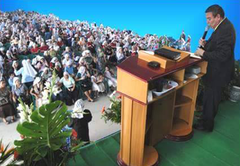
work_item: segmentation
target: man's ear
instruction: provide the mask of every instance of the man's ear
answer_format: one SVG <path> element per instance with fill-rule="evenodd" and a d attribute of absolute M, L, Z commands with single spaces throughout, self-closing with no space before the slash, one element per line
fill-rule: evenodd
<path fill-rule="evenodd" d="M 221 17 L 220 14 L 217 14 L 216 16 L 220 21 Z"/>

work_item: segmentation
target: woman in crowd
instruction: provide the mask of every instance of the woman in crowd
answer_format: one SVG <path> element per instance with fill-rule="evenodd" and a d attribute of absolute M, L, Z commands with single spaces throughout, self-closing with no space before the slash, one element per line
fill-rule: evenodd
<path fill-rule="evenodd" d="M 125 55 L 123 53 L 122 47 L 117 47 L 116 55 L 117 59 L 117 63 L 119 64 L 125 59 Z"/>
<path fill-rule="evenodd" d="M 39 72 L 43 72 L 43 71 L 47 66 L 48 68 L 48 63 L 47 62 L 44 58 L 44 57 L 37 55 L 36 59 L 37 61 L 36 66 L 35 64 L 35 69 Z"/>
<path fill-rule="evenodd" d="M 75 80 L 80 82 L 80 85 L 82 90 L 87 98 L 89 102 L 93 102 L 93 99 L 91 98 L 92 86 L 91 78 L 89 77 L 91 77 L 89 73 L 86 69 L 86 68 L 83 64 L 83 62 L 80 62 L 80 66 L 77 74 L 75 78 Z"/>
<path fill-rule="evenodd" d="M 12 99 L 16 107 L 18 105 L 19 101 L 18 102 L 19 96 L 23 102 L 29 104 L 30 104 L 30 98 L 28 88 L 25 86 L 26 85 L 21 83 L 19 78 L 18 77 L 14 77 L 14 81 L 13 79 L 14 85 L 12 89 Z"/>
<path fill-rule="evenodd" d="M 95 98 L 99 97 L 99 93 L 101 93 L 105 92 L 105 88 L 104 83 L 103 84 L 104 79 L 105 78 L 101 77 L 100 76 L 96 71 L 95 74 L 91 76 L 92 86 L 92 90 L 93 90 L 95 94 Z"/>
<path fill-rule="evenodd" d="M 9 75 L 8 84 L 10 87 L 11 90 L 13 86 L 13 80 L 15 76 L 13 72 L 14 71 L 9 71 Z"/>
<path fill-rule="evenodd" d="M 71 105 L 76 101 L 77 97 L 77 92 L 75 86 L 75 82 L 73 78 L 66 72 L 64 72 L 63 76 L 60 80 L 60 84 L 61 82 L 64 86 L 64 92 L 66 93 L 64 93 L 66 96 L 65 95 L 66 99 L 66 103 L 67 105 Z"/>
<path fill-rule="evenodd" d="M 42 41 L 41 46 L 39 49 L 42 54 L 43 52 L 48 50 L 48 45 L 47 45 L 43 42 Z"/>
<path fill-rule="evenodd" d="M 74 68 L 72 62 L 73 61 L 67 61 L 66 66 L 65 64 L 64 72 L 67 72 L 70 76 L 74 77 Z"/>
<path fill-rule="evenodd" d="M 14 116 L 16 115 L 16 112 L 11 102 L 11 94 L 10 90 L 6 87 L 6 83 L 4 79 L 2 78 L 0 81 L 0 117 L 4 120 L 2 121 L 6 124 L 10 124 L 9 123 L 6 118 L 9 116 L 11 116 L 11 122 L 14 122 L 15 120 Z"/>
<path fill-rule="evenodd" d="M 36 54 L 40 51 L 38 45 L 35 43 L 33 46 L 33 48 L 31 48 L 31 52 L 32 54 Z"/>
<path fill-rule="evenodd" d="M 62 64 L 65 69 L 67 63 L 73 63 L 73 60 L 71 59 L 69 54 L 64 54 L 64 59 L 62 60 Z"/>
<path fill-rule="evenodd" d="M 12 63 L 12 70 L 11 68 L 12 71 L 17 70 L 19 70 L 21 68 L 18 62 L 19 61 L 15 61 L 15 59 Z"/>
<path fill-rule="evenodd" d="M 56 62 L 55 65 L 54 69 L 58 77 L 62 78 L 63 76 L 63 70 L 62 70 L 60 62 Z"/>
<path fill-rule="evenodd" d="M 12 66 L 14 67 L 14 72 L 16 76 L 22 75 L 22 83 L 23 83 L 28 87 L 26 88 L 30 88 L 32 86 L 34 79 L 34 78 L 37 74 L 37 73 L 33 67 L 31 66 L 30 61 L 31 60 L 23 60 L 22 63 L 23 67 L 18 70 L 17 71 L 17 67 L 16 66 Z"/>
<path fill-rule="evenodd" d="M 70 48 L 71 47 L 66 47 L 64 52 L 61 54 L 65 56 L 67 54 L 70 56 L 68 57 L 72 59 L 73 57 L 72 56 L 72 52 Z"/>
<path fill-rule="evenodd" d="M 113 73 L 109 68 L 107 65 L 105 68 L 105 73 L 104 74 L 108 81 L 108 86 L 113 90 L 115 90 L 117 86 L 117 80 L 118 79 L 114 78 L 114 74 Z"/>
<path fill-rule="evenodd" d="M 97 56 L 98 54 L 97 58 L 97 62 L 96 69 L 100 71 L 100 72 L 104 72 L 103 71 L 105 67 L 105 65 L 107 61 L 106 60 L 106 56 L 100 47 L 98 49 Z"/>
<path fill-rule="evenodd" d="M 52 74 L 50 70 L 48 69 L 50 68 L 45 67 L 42 73 L 41 74 L 41 78 L 43 83 L 45 83 L 50 77 L 51 79 Z"/>
<path fill-rule="evenodd" d="M 34 96 L 35 98 L 35 104 L 37 108 L 41 106 L 42 104 L 42 96 L 43 88 L 43 84 L 40 77 L 36 77 L 33 83 L 33 85 L 31 89 L 30 90 L 30 94 Z"/>

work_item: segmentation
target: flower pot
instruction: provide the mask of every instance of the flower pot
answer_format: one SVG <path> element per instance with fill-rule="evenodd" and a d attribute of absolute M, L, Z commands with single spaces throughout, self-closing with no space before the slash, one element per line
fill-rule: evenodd
<path fill-rule="evenodd" d="M 229 99 L 230 101 L 235 102 L 240 101 L 240 87 L 236 86 L 232 86 L 230 90 Z"/>

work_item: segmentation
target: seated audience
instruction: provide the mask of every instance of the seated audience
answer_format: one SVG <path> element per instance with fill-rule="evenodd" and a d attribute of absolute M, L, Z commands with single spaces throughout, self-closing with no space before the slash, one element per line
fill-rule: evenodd
<path fill-rule="evenodd" d="M 2 78 L 0 81 L 0 116 L 3 120 L 3 121 L 5 124 L 9 124 L 11 122 L 14 122 L 15 120 L 14 116 L 16 115 L 16 112 L 11 102 L 11 93 L 7 86 L 6 87 L 6 83 L 4 79 Z M 9 123 L 6 118 L 9 116 L 11 116 L 11 120 Z"/>

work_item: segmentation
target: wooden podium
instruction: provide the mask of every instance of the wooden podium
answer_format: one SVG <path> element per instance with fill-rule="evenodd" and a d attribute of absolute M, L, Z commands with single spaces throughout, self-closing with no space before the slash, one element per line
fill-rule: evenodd
<path fill-rule="evenodd" d="M 130 57 L 120 64 L 117 68 L 117 78 L 118 82 L 117 91 L 122 95 L 121 116 L 121 128 L 120 151 L 117 157 L 117 161 L 119 165 L 138 166 L 144 166 L 157 165 L 160 159 L 159 155 L 153 146 L 164 138 L 178 141 L 182 141 L 190 139 L 193 136 L 192 127 L 194 113 L 199 80 L 206 72 L 207 62 L 197 59 L 192 59 L 183 52 L 181 52 L 185 58 L 176 62 L 167 62 L 167 59 L 160 57 L 159 63 L 165 63 L 165 68 L 153 69 L 149 68 L 147 64 L 153 57 L 156 61 L 156 56 L 146 54 L 145 52 L 139 51 L 139 57 Z M 172 90 L 160 96 L 155 97 L 150 101 L 148 101 L 148 93 L 155 88 L 156 81 L 162 78 L 167 78 L 173 80 L 178 83 L 178 86 Z M 184 79 L 185 73 L 185 69 L 194 65 L 201 66 L 201 72 L 196 79 Z"/>

